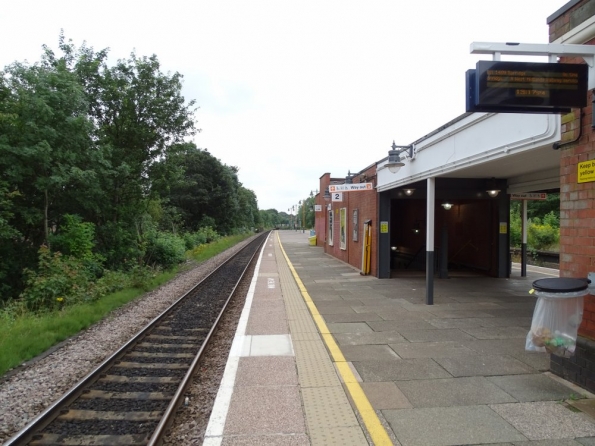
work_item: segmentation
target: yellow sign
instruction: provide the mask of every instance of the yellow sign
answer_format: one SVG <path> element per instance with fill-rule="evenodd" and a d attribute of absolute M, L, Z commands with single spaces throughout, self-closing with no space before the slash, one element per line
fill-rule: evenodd
<path fill-rule="evenodd" d="M 500 222 L 499 227 L 499 233 L 502 234 L 506 234 L 507 232 L 507 223 L 505 222 Z"/>
<path fill-rule="evenodd" d="M 578 162 L 578 171 L 577 173 L 578 183 L 592 182 L 595 181 L 595 160 L 584 162 Z"/>
<path fill-rule="evenodd" d="M 380 232 L 383 233 L 388 233 L 388 223 L 387 221 L 383 221 L 381 222 L 380 223 Z"/>

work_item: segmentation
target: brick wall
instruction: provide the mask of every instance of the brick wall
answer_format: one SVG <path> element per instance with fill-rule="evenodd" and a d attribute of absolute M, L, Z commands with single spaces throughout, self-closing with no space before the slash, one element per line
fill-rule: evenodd
<path fill-rule="evenodd" d="M 595 159 L 595 133 L 592 128 L 592 108 L 591 103 L 592 93 L 588 92 L 587 108 L 572 112 L 562 117 L 560 156 L 560 277 L 584 278 L 591 271 L 595 271 L 595 182 L 578 183 L 578 163 Z M 572 358 L 563 358 L 552 355 L 550 366 L 552 372 L 590 390 L 595 391 L 595 326 L 595 299 L 589 295 L 585 299 L 583 317 L 579 332 L 575 354 Z M 550 22 L 550 42 L 559 38 L 595 14 L 595 0 L 585 0 L 577 3 Z M 583 58 L 562 58 L 561 63 L 584 63 Z M 594 39 L 585 43 L 595 45 Z"/>
<path fill-rule="evenodd" d="M 331 178 L 330 173 L 325 173 L 320 179 L 320 191 L 316 203 L 322 206 L 322 212 L 316 213 L 315 225 L 317 234 L 317 245 L 324 247 L 325 252 L 359 269 L 362 267 L 363 228 L 366 220 L 372 220 L 371 268 L 370 275 L 378 276 L 378 267 L 376 259 L 377 249 L 377 230 L 376 232 L 378 209 L 378 198 L 376 190 L 343 193 L 343 202 L 324 201 L 324 192 L 330 184 L 341 184 L 345 183 L 345 178 Z M 376 166 L 374 165 L 354 176 L 353 180 L 354 184 L 366 182 L 371 182 L 375 185 Z M 340 236 L 340 213 L 342 208 L 346 208 L 346 249 L 341 249 Z M 329 203 L 333 213 L 333 245 L 328 242 L 328 207 Z M 353 238 L 354 220 L 354 210 L 357 210 L 357 241 Z"/>
<path fill-rule="evenodd" d="M 590 271 L 595 271 L 595 208 L 594 204 L 595 192 L 595 182 L 578 183 L 578 163 L 595 159 L 595 136 L 591 124 L 592 114 L 591 99 L 592 93 L 588 92 L 588 107 L 581 110 L 576 109 L 566 115 L 562 116 L 562 132 L 560 152 L 560 276 L 577 278 L 586 277 Z M 588 296 L 585 300 L 583 323 L 579 329 L 579 334 L 595 340 L 595 301 L 592 296 Z M 567 63 L 585 63 L 581 58 L 566 58 L 561 61 Z M 565 21 L 580 4 L 559 19 Z M 595 40 L 588 43 L 595 44 Z"/>

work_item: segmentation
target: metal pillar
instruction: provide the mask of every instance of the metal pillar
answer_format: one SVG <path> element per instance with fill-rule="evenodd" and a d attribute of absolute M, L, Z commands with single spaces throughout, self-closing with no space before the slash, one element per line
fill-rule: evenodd
<path fill-rule="evenodd" d="M 527 277 L 527 230 L 528 226 L 527 209 L 527 200 L 522 200 L 522 237 L 521 260 L 521 277 Z"/>
<path fill-rule="evenodd" d="M 426 248 L 426 305 L 433 305 L 434 270 L 434 238 L 435 216 L 435 178 L 427 178 L 427 203 Z"/>

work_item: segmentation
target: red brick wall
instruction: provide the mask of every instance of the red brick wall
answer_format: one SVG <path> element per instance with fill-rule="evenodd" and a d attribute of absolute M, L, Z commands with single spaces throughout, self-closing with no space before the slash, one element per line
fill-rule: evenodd
<path fill-rule="evenodd" d="M 344 178 L 331 178 L 327 172 L 320 179 L 320 192 L 315 203 L 322 206 L 322 212 L 316 213 L 315 225 L 317 234 L 317 245 L 324 247 L 325 252 L 359 269 L 362 265 L 362 250 L 364 221 L 372 220 L 371 268 L 370 275 L 378 276 L 377 255 L 377 237 L 375 228 L 377 224 L 378 206 L 378 198 L 376 190 L 343 193 L 343 202 L 324 201 L 324 192 L 330 184 L 344 184 Z M 353 179 L 354 184 L 362 182 L 371 182 L 375 185 L 375 165 L 357 174 Z M 340 238 L 340 208 L 346 208 L 347 215 L 346 222 L 346 249 L 341 249 Z M 333 213 L 333 232 L 334 238 L 332 247 L 327 239 L 328 233 L 328 214 L 327 207 L 330 203 Z M 358 212 L 358 221 L 357 240 L 353 241 L 353 212 L 356 208 Z"/>
<path fill-rule="evenodd" d="M 589 91 L 588 96 L 587 107 L 581 110 L 576 110 L 562 117 L 562 145 L 560 150 L 560 277 L 585 278 L 590 271 L 595 271 L 595 182 L 578 183 L 578 163 L 595 159 L 595 133 L 591 127 L 592 118 L 591 95 Z M 580 3 L 550 23 L 550 42 L 572 29 L 572 25 L 583 19 L 579 15 L 585 11 L 584 7 L 591 1 L 585 1 Z M 595 296 L 588 296 L 585 300 L 583 322 L 579 329 L 579 334 L 595 340 Z M 565 58 L 560 61 L 567 63 L 585 63 L 581 58 Z M 586 44 L 595 44 L 595 39 Z"/>

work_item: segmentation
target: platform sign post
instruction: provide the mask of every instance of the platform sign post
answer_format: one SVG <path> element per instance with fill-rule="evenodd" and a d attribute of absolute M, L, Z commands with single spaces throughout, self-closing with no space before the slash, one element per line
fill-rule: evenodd
<path fill-rule="evenodd" d="M 510 194 L 510 199 L 513 200 L 535 200 L 542 201 L 547 199 L 547 193 L 514 193 Z"/>

